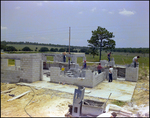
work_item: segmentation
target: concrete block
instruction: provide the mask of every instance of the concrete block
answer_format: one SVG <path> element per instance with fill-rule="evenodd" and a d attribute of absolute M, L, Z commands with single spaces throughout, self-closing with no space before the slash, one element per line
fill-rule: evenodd
<path fill-rule="evenodd" d="M 107 66 L 108 62 L 107 60 L 100 60 L 101 66 L 103 67 Z"/>
<path fill-rule="evenodd" d="M 138 79 L 138 72 L 139 68 L 137 66 L 136 68 L 132 67 L 126 67 L 126 70 L 125 81 L 129 81 L 136 82 Z"/>
<path fill-rule="evenodd" d="M 108 61 L 108 66 L 112 66 L 112 68 L 115 64 L 115 61 L 110 61 L 109 63 Z"/>

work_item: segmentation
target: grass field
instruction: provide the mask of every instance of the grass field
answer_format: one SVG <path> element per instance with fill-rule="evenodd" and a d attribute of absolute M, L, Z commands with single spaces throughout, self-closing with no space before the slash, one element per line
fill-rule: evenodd
<path fill-rule="evenodd" d="M 135 53 L 137 54 L 133 53 L 121 53 L 113 52 L 112 55 L 113 59 L 114 57 L 115 63 L 115 64 L 122 65 L 126 65 L 132 63 L 132 61 L 133 57 L 138 55 L 141 57 L 138 59 L 139 63 L 139 67 L 143 67 L 142 66 L 149 68 L 149 54 L 143 55 L 145 54 Z M 86 61 L 89 62 L 99 62 L 99 56 L 95 56 L 94 59 L 92 55 L 86 55 Z M 107 53 L 103 51 L 102 52 L 101 60 L 108 60 L 107 57 Z M 77 60 L 77 62 L 81 67 L 83 63 L 83 59 L 82 57 L 78 57 Z M 9 65 L 11 65 L 15 64 L 15 61 L 13 59 L 9 59 Z M 53 57 L 51 56 L 47 56 L 47 60 L 53 61 Z M 53 52 L 51 53 L 60 54 L 60 52 L 59 52 Z M 30 53 L 28 52 L 18 52 L 21 53 Z M 91 63 L 89 64 L 88 62 L 87 65 L 94 65 Z M 66 60 L 68 63 L 68 58 Z M 32 53 L 34 53 L 33 51 Z M 47 53 L 49 53 L 48 51 Z"/>

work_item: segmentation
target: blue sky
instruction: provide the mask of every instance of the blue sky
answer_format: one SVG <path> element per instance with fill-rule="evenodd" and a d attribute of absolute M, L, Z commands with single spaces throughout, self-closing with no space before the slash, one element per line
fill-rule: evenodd
<path fill-rule="evenodd" d="M 123 47 L 130 47 L 134 48 L 145 47 L 149 47 L 149 1 L 1 1 L 1 40 L 12 41 L 16 41 L 18 42 L 23 41 L 43 43 L 60 44 L 65 45 L 69 45 L 69 28 L 71 26 L 70 45 L 77 46 L 87 46 L 88 44 L 87 40 L 91 38 L 92 34 L 91 31 L 96 30 L 98 26 L 105 28 L 116 36 L 113 38 L 116 42 L 116 48 Z"/>

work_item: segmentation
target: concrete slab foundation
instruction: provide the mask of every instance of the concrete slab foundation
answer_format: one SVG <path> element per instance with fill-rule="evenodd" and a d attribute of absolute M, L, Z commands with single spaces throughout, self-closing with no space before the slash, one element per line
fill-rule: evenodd
<path fill-rule="evenodd" d="M 117 100 L 126 102 L 127 101 L 131 102 L 132 97 L 136 84 L 135 82 L 121 81 L 115 80 L 112 82 L 104 81 L 102 82 L 97 86 L 93 88 L 85 88 L 85 94 L 83 95 L 87 96 L 91 96 L 97 98 L 108 99 L 108 98 L 110 94 L 111 93 L 112 93 L 110 98 L 109 99 Z M 69 93 L 74 94 L 74 89 L 77 89 L 77 86 L 69 85 L 64 85 L 60 84 L 50 83 L 46 81 L 40 81 L 37 83 L 24 83 L 20 82 L 22 83 L 16 83 L 22 85 L 33 86 L 37 88 L 44 88 L 58 91 L 62 92 L 66 92 Z M 44 75 L 44 80 L 48 80 L 50 79 L 45 76 Z"/>

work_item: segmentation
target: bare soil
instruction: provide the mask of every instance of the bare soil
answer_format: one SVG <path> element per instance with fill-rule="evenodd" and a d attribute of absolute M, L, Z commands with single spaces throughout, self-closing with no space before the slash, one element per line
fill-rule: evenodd
<path fill-rule="evenodd" d="M 1 117 L 47 117 L 64 117 L 66 113 L 67 113 L 69 108 L 68 105 L 73 103 L 73 94 L 65 93 L 51 90 L 45 89 L 39 89 L 31 88 L 27 86 L 23 86 L 14 84 L 1 83 L 1 92 L 7 90 L 14 88 L 16 88 L 16 89 L 7 93 L 2 93 L 1 96 Z M 142 105 L 147 106 L 149 106 L 149 76 L 145 77 L 145 78 L 138 80 L 137 85 L 134 92 L 132 99 L 132 103 L 138 106 Z M 6 101 L 8 100 L 12 98 L 13 97 L 9 95 L 12 94 L 16 96 L 28 91 L 29 90 L 31 90 L 32 91 L 19 98 L 11 101 Z M 107 101 L 104 99 L 96 99 L 92 97 L 84 97 L 84 99 L 97 100 L 103 102 Z M 129 109 L 130 112 L 136 113 L 138 109 Z M 110 105 L 113 100 L 110 100 L 106 103 Z M 129 107 L 128 103 L 127 103 L 124 105 Z M 143 88 L 144 88 L 145 89 L 140 89 Z"/>

